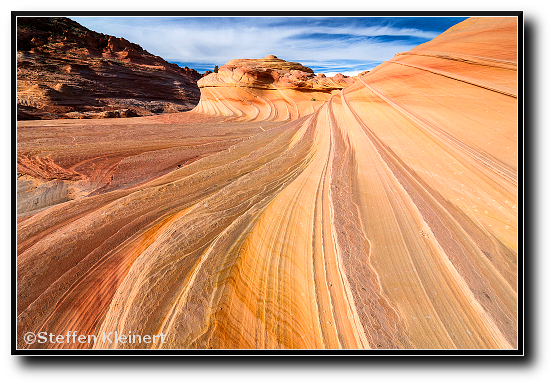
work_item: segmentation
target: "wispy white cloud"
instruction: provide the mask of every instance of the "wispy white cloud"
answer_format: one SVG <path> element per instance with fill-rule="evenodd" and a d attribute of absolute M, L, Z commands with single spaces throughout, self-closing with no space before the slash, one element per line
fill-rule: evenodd
<path fill-rule="evenodd" d="M 72 18 L 87 27 L 96 31 L 125 38 L 140 45 L 146 50 L 171 62 L 206 64 L 208 68 L 216 64 L 221 65 L 232 59 L 239 58 L 260 58 L 270 54 L 292 61 L 310 62 L 313 67 L 325 68 L 328 73 L 333 72 L 333 62 L 341 62 L 341 68 L 345 71 L 358 71 L 360 63 L 367 63 L 373 66 L 378 63 L 391 58 L 398 52 L 409 50 L 416 45 L 408 39 L 381 41 L 371 37 L 392 36 L 412 38 L 419 42 L 433 38 L 439 33 L 415 28 L 398 28 L 389 23 L 378 25 L 361 25 L 352 19 L 339 20 L 334 18 L 327 25 L 318 19 L 311 20 L 264 18 L 229 19 L 225 18 L 134 18 L 130 17 L 112 18 L 86 18 Z M 326 34 L 330 39 L 321 38 Z M 341 36 L 334 40 L 332 36 Z"/>

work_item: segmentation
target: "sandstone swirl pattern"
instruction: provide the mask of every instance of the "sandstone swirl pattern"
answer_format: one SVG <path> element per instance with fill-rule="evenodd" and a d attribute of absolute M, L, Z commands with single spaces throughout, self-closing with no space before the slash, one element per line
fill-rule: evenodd
<path fill-rule="evenodd" d="M 301 69 L 281 69 L 262 63 L 232 62 L 200 81 L 201 102 L 192 113 L 96 121 L 49 121 L 20 123 L 17 130 L 21 189 L 18 225 L 18 344 L 23 348 L 342 348 L 346 349 L 419 348 L 516 348 L 517 344 L 517 24 L 516 18 L 472 18 L 454 27 L 432 41 L 397 56 L 354 80 L 318 78 Z M 21 338 L 27 330 L 98 335 L 116 330 L 144 335 L 167 334 L 166 344 L 135 344 L 121 343 L 26 345 Z"/>

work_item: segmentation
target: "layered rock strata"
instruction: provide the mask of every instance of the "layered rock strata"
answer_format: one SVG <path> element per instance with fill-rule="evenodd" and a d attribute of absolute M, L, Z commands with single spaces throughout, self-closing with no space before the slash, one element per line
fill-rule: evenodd
<path fill-rule="evenodd" d="M 26 213 L 18 221 L 17 303 L 19 348 L 47 348 L 416 349 L 508 349 L 517 347 L 518 270 L 517 55 L 517 18 L 469 18 L 432 41 L 394 58 L 358 78 L 352 85 L 326 93 L 312 109 L 305 107 L 316 90 L 278 88 L 280 77 L 263 80 L 259 73 L 227 68 L 205 81 L 223 85 L 203 88 L 198 112 L 118 120 L 25 122 L 17 127 L 21 178 L 31 179 L 68 184 L 89 183 L 91 194 Z M 98 342 L 26 344 L 22 338 L 26 331 L 65 335 L 69 331 L 98 336 Z M 101 336 L 114 332 L 145 336 L 165 334 L 165 342 L 104 341 Z M 288 105 L 299 107 L 287 117 Z"/>
<path fill-rule="evenodd" d="M 348 85 L 354 83 L 354 79 L 339 74 L 329 79 L 323 74 L 314 75 L 313 70 L 298 63 L 286 61 L 278 58 L 273 55 L 269 55 L 263 59 L 238 59 L 229 61 L 216 72 L 202 78 L 198 82 L 201 92 L 200 102 L 194 111 L 199 113 L 222 117 L 231 117 L 236 120 L 243 121 L 278 120 L 296 119 L 307 114 L 315 112 L 320 106 L 332 96 Z"/>

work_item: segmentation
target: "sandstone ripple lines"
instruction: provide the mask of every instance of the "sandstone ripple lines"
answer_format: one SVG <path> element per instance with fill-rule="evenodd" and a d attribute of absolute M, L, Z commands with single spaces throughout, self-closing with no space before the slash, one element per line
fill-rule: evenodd
<path fill-rule="evenodd" d="M 273 57 L 233 60 L 199 81 L 200 101 L 192 111 L 152 116 L 95 120 L 47 120 L 18 122 L 17 313 L 18 348 L 185 349 L 516 349 L 518 338 L 518 262 L 517 45 L 517 18 L 470 18 L 432 40 L 355 77 L 324 78 L 303 65 Z M 24 343 L 23 336 L 27 331 L 102 335 L 115 332 L 167 337 L 154 342 L 102 341 L 78 343 Z M 492 41 L 495 47 L 484 51 L 478 41 Z"/>

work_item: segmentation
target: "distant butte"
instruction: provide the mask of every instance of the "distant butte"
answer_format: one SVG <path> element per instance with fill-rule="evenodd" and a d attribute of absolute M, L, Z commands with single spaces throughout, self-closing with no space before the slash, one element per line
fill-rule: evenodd
<path fill-rule="evenodd" d="M 202 93 L 197 109 L 181 113 L 115 119 L 19 121 L 17 125 L 17 347 L 21 349 L 377 349 L 518 349 L 519 304 L 518 187 L 518 19 L 514 17 L 476 17 L 463 21 L 429 42 L 396 56 L 355 78 L 317 76 L 306 67 L 270 56 L 263 59 L 236 59 L 198 81 Z M 165 334 L 165 342 L 119 340 L 27 342 L 24 334 L 34 330 L 64 336 L 70 331 L 101 337 L 117 331 L 143 336 Z M 58 81 L 47 89 L 65 93 L 66 83 Z M 116 57 L 133 62 L 122 50 Z M 96 51 L 102 63 L 105 47 Z M 72 63 L 70 73 L 79 74 Z"/>
<path fill-rule="evenodd" d="M 232 117 L 242 120 L 270 120 L 295 119 L 307 114 L 313 112 L 332 96 L 344 88 L 354 83 L 355 79 L 338 74 L 331 78 L 326 78 L 323 74 L 315 75 L 312 69 L 296 62 L 288 62 L 273 55 L 269 55 L 262 59 L 233 59 L 220 68 L 218 72 L 210 74 L 197 81 L 201 91 L 201 96 L 199 104 L 193 111 L 218 116 Z"/>

